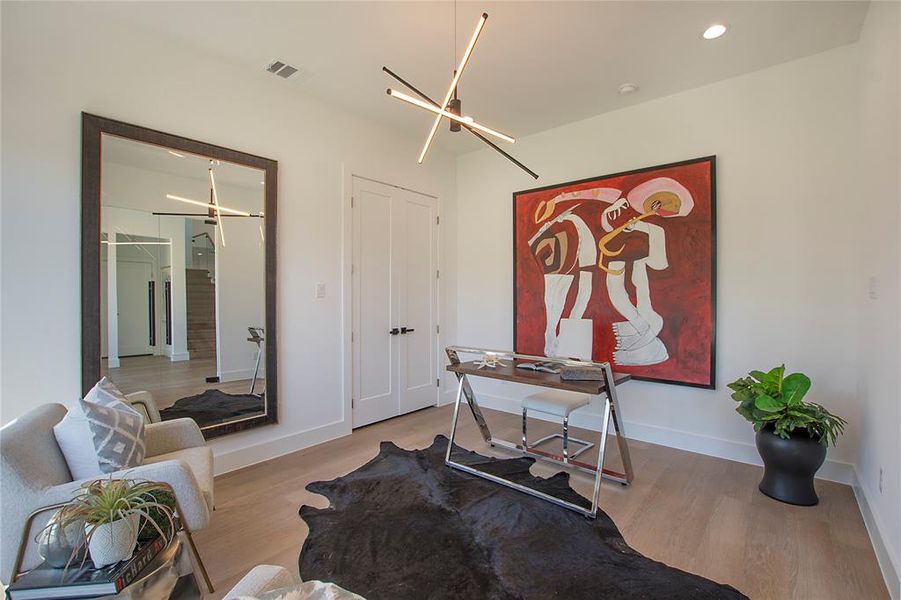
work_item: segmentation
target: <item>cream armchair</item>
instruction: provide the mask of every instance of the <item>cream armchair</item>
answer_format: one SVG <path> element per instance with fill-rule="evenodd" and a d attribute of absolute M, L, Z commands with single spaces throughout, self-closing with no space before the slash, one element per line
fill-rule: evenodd
<path fill-rule="evenodd" d="M 0 580 L 8 584 L 16 567 L 17 553 L 27 519 L 37 509 L 70 500 L 78 493 L 83 481 L 73 481 L 53 433 L 53 427 L 66 415 L 66 408 L 59 404 L 46 404 L 36 408 L 0 429 L 0 562 Z M 172 487 L 180 510 L 187 539 L 196 558 L 201 573 L 212 591 L 204 565 L 194 545 L 191 533 L 208 527 L 213 509 L 213 456 L 196 423 L 189 418 L 146 424 L 146 456 L 144 465 L 111 475 L 166 483 Z M 29 543 L 18 570 L 28 570 L 41 562 L 33 540 L 52 514 L 44 513 L 35 518 L 29 533 Z"/>

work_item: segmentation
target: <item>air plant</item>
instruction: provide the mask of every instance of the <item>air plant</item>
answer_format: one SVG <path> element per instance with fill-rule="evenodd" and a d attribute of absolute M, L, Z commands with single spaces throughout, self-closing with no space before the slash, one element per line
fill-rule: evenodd
<path fill-rule="evenodd" d="M 157 534 L 168 542 L 176 531 L 173 508 L 166 501 L 162 494 L 171 494 L 171 489 L 166 483 L 111 478 L 84 483 L 81 491 L 58 515 L 54 522 L 64 528 L 75 523 L 83 522 L 85 526 L 85 536 L 73 550 L 67 568 L 81 549 L 87 547 L 99 526 L 111 523 L 137 515 L 139 519 L 136 528 L 129 526 L 136 538 L 142 527 L 149 525 Z M 82 565 L 87 556 L 86 552 L 82 560 Z"/>

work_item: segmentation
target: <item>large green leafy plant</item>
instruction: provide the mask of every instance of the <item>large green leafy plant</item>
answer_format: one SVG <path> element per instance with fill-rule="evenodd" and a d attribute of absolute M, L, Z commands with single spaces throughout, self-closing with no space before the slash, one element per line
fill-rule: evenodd
<path fill-rule="evenodd" d="M 740 404 L 735 410 L 753 424 L 755 432 L 771 427 L 776 435 L 788 440 L 794 430 L 805 430 L 809 437 L 824 445 L 835 445 L 837 436 L 843 432 L 846 421 L 832 414 L 821 405 L 802 401 L 812 385 L 810 379 L 802 373 L 785 374 L 785 366 L 781 365 L 765 373 L 761 371 L 751 371 L 748 377 L 741 378 L 727 385 L 733 391 L 732 398 Z"/>

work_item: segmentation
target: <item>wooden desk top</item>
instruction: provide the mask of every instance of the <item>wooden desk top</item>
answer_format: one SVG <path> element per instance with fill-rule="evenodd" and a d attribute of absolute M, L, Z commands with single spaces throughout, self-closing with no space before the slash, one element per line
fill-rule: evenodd
<path fill-rule="evenodd" d="M 463 362 L 457 365 L 451 364 L 447 365 L 446 370 L 451 372 L 473 376 L 482 377 L 538 386 L 582 393 L 592 395 L 598 395 L 604 393 L 606 387 L 602 381 L 569 381 L 561 380 L 560 375 L 513 367 L 513 361 L 505 360 L 506 366 L 499 366 L 494 368 L 484 367 L 480 369 L 475 365 L 476 361 Z M 614 373 L 614 381 L 617 386 L 630 380 L 632 375 L 621 373 Z"/>

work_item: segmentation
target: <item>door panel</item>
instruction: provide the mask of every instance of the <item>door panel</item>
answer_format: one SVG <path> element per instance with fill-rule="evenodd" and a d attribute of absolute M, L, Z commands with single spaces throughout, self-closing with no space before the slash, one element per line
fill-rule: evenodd
<path fill-rule="evenodd" d="M 354 293 L 356 318 L 355 335 L 355 363 L 354 426 L 360 426 L 398 414 L 397 357 L 397 344 L 389 332 L 397 318 L 397 307 L 393 297 L 392 240 L 393 220 L 397 218 L 393 209 L 393 199 L 367 186 L 363 186 L 354 193 L 358 200 L 355 223 L 355 250 L 356 260 Z"/>
<path fill-rule="evenodd" d="M 120 357 L 153 354 L 153 348 L 150 344 L 150 303 L 148 293 L 148 282 L 152 280 L 152 266 L 148 263 L 119 260 L 117 264 L 118 340 Z"/>
<path fill-rule="evenodd" d="M 404 200 L 406 216 L 405 255 L 404 265 L 405 275 L 404 306 L 405 317 L 402 325 L 414 330 L 404 335 L 401 341 L 401 366 L 403 374 L 401 382 L 403 389 L 401 411 L 406 412 L 435 404 L 436 379 L 434 343 L 436 339 L 434 306 L 436 274 L 432 265 L 437 263 L 433 254 L 433 243 L 435 236 L 435 208 L 429 198 L 420 199 L 411 194 Z"/>
<path fill-rule="evenodd" d="M 354 177 L 352 309 L 353 319 L 353 426 L 357 427 L 437 403 L 437 263 L 437 199 Z M 400 333 L 402 328 L 413 329 L 407 333 Z"/>

